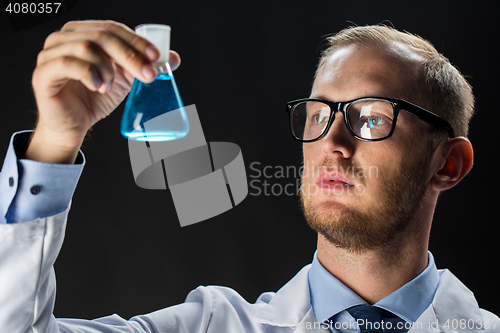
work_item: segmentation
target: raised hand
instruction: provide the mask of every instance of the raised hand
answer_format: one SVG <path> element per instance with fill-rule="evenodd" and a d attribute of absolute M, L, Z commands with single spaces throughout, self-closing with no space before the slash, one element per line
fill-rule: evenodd
<path fill-rule="evenodd" d="M 153 63 L 159 56 L 158 50 L 147 40 L 135 34 L 133 30 L 122 24 L 110 21 L 77 21 L 66 23 L 61 30 L 48 36 L 45 42 L 43 50 L 39 53 L 32 81 L 38 108 L 38 122 L 30 144 L 24 158 L 50 163 L 73 163 L 83 140 L 89 128 L 108 115 L 118 106 L 128 93 L 135 77 L 144 82 L 152 82 L 156 75 Z M 180 56 L 171 50 L 169 61 L 172 68 L 177 68 L 180 63 Z"/>

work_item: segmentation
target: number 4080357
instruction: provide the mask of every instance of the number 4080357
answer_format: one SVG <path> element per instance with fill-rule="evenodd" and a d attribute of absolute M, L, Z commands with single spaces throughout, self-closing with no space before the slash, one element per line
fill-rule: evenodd
<path fill-rule="evenodd" d="M 5 11 L 11 14 L 36 14 L 34 13 L 43 14 L 57 13 L 62 3 L 43 3 L 8 3 Z"/>

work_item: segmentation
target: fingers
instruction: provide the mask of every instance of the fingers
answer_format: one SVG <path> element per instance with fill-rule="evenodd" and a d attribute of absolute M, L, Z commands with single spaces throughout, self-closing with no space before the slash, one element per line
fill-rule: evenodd
<path fill-rule="evenodd" d="M 100 82 L 98 89 L 101 87 L 100 92 L 107 92 L 112 86 L 115 74 L 115 70 L 109 57 L 105 54 L 103 50 L 90 41 L 72 41 L 74 42 L 64 43 L 54 47 L 46 49 L 40 52 L 37 59 L 37 68 L 55 60 L 62 56 L 69 59 L 73 59 L 88 63 L 87 66 L 78 65 L 84 71 L 78 75 L 83 78 L 88 72 L 92 72 L 94 82 Z M 72 61 L 62 62 L 62 64 L 72 64 L 77 63 Z"/>
<path fill-rule="evenodd" d="M 88 62 L 75 58 L 67 56 L 63 56 L 43 64 L 44 65 L 37 66 L 33 74 L 33 87 L 40 87 L 36 91 L 47 97 L 52 97 L 59 93 L 69 80 L 80 81 L 88 89 L 92 91 L 99 91 L 103 84 L 103 81 L 95 66 Z"/>
<path fill-rule="evenodd" d="M 155 46 L 146 39 L 135 34 L 135 32 L 126 25 L 112 21 L 93 21 L 72 21 L 65 24 L 61 30 L 61 32 L 71 32 L 79 30 L 84 30 L 99 29 L 108 30 L 120 38 L 125 42 L 133 46 L 137 50 L 145 55 L 148 60 L 152 62 L 158 59 L 160 55 Z M 178 53 L 174 51 L 170 51 L 169 62 L 173 71 L 180 66 L 180 57 Z M 57 40 L 51 41 L 49 43 L 56 43 Z"/>
<path fill-rule="evenodd" d="M 88 20 L 86 21 L 72 21 L 65 24 L 61 30 L 61 32 L 71 32 L 81 30 L 101 29 L 108 30 L 120 38 L 127 43 L 134 46 L 135 49 L 143 53 L 149 61 L 156 61 L 159 57 L 159 52 L 154 45 L 145 39 L 135 34 L 135 32 L 126 25 L 112 21 L 96 21 Z M 179 54 L 174 51 L 170 51 L 169 62 L 171 69 L 174 70 L 178 68 L 181 62 Z"/>
<path fill-rule="evenodd" d="M 122 24 L 111 21 L 74 21 L 66 23 L 61 31 L 49 35 L 45 41 L 44 48 L 39 54 L 37 61 L 37 68 L 34 74 L 33 84 L 37 82 L 36 77 L 51 78 L 54 82 L 46 83 L 47 91 L 49 95 L 61 88 L 60 83 L 64 82 L 62 73 L 69 73 L 67 79 L 80 80 L 89 90 L 104 93 L 111 89 L 115 75 L 116 68 L 121 68 L 127 77 L 133 76 L 144 82 L 151 82 L 157 75 L 153 62 L 159 58 L 159 52 L 152 43 L 135 34 L 133 30 Z M 180 65 L 180 57 L 177 52 L 171 50 L 169 58 L 170 67 L 174 70 Z M 49 73 L 47 68 L 58 71 L 57 73 Z M 65 65 L 70 66 L 67 71 L 63 66 Z"/>
<path fill-rule="evenodd" d="M 125 25 L 123 24 L 112 21 L 73 21 L 65 24 L 59 33 L 53 34 L 54 39 L 47 38 L 46 45 L 50 47 L 53 43 L 64 42 L 65 40 L 78 38 L 78 36 L 73 33 L 78 32 L 91 33 L 90 37 L 95 40 L 96 39 L 114 37 L 116 37 L 120 40 L 112 39 L 110 41 L 124 43 L 136 50 L 139 54 L 149 61 L 153 61 L 159 58 L 159 51 L 147 40 L 135 34 L 135 32 Z M 126 48 L 122 51 L 131 51 Z"/>
<path fill-rule="evenodd" d="M 85 55 L 87 53 L 103 53 L 105 54 L 123 68 L 139 79 L 148 82 L 152 81 L 156 75 L 155 70 L 148 56 L 155 60 L 159 54 L 155 47 L 150 43 L 144 39 L 138 36 L 130 38 L 130 43 L 124 40 L 117 35 L 108 30 L 100 28 L 90 30 L 85 30 L 70 32 L 59 32 L 51 34 L 46 41 L 45 50 L 56 49 L 51 54 L 52 57 L 57 57 L 69 49 L 61 46 L 72 42 L 74 46 L 81 53 L 82 59 L 88 58 L 93 56 Z M 98 52 L 96 48 L 100 48 L 103 52 Z"/>
<path fill-rule="evenodd" d="M 111 30 L 116 30 L 120 28 L 131 33 L 134 33 L 134 31 L 126 25 L 115 21 L 109 20 L 85 20 L 81 21 L 70 21 L 64 24 L 60 31 L 70 31 L 90 29 L 96 27 L 100 27 Z"/>

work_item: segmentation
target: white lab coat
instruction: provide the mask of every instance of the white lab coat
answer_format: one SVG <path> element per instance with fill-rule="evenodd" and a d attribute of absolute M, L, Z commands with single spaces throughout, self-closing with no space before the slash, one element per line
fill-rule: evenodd
<path fill-rule="evenodd" d="M 190 293 L 185 303 L 148 314 L 125 320 L 116 315 L 102 318 L 91 321 L 74 319 L 55 319 L 52 313 L 55 297 L 55 278 L 53 265 L 62 245 L 68 210 L 57 215 L 26 223 L 0 225 L 0 333 L 83 332 L 132 332 L 235 333 L 245 332 L 266 333 L 282 333 L 329 332 L 326 328 L 317 323 L 310 302 L 309 295 L 308 274 L 309 266 L 304 267 L 295 277 L 276 293 L 263 293 L 254 304 L 249 304 L 232 289 L 221 287 L 200 287 Z M 446 270 L 442 275 L 433 303 L 422 315 L 410 333 L 430 332 L 434 333 L 445 332 L 500 332 L 499 318 L 493 314 L 479 308 L 473 294 L 450 272 Z M 469 327 L 488 326 L 486 330 L 470 329 L 460 330 L 460 323 L 466 323 Z"/>

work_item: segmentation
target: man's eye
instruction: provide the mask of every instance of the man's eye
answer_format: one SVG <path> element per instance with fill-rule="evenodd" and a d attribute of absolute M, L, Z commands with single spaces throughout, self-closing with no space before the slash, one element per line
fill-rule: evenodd
<path fill-rule="evenodd" d="M 328 121 L 328 117 L 327 116 L 320 113 L 321 114 L 317 114 L 313 115 L 312 119 L 314 123 L 319 124 L 323 123 Z"/>
<path fill-rule="evenodd" d="M 372 115 L 367 118 L 366 123 L 367 123 L 369 128 L 372 128 L 376 126 L 388 124 L 389 122 L 385 119 L 382 117 L 374 116 Z"/>

